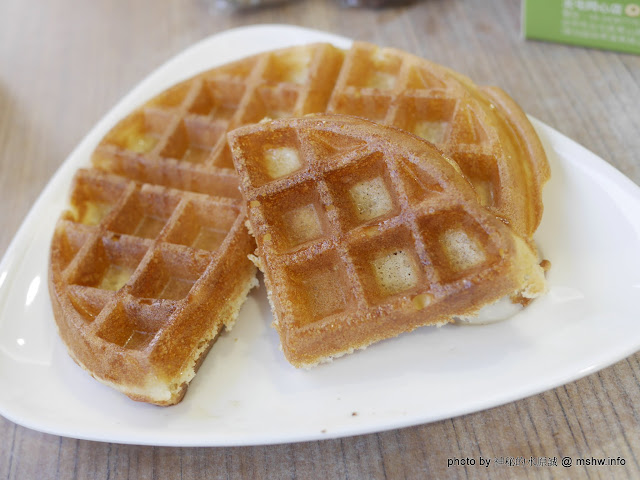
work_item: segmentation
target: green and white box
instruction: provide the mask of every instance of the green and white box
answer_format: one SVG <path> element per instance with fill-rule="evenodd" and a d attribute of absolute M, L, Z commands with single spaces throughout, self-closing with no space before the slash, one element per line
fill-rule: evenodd
<path fill-rule="evenodd" d="M 522 30 L 525 38 L 543 40 L 631 53 L 640 54 L 640 0 L 629 1 L 623 0 L 523 0 Z"/>

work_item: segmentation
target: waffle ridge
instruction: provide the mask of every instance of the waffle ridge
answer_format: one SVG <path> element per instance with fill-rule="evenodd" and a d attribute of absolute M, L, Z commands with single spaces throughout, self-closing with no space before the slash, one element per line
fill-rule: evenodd
<path fill-rule="evenodd" d="M 332 115 L 315 115 L 299 119 L 284 119 L 241 128 L 228 134 L 259 257 L 285 355 L 295 366 L 310 366 L 422 325 L 447 323 L 455 316 L 469 316 L 505 296 L 522 294 L 533 298 L 544 291 L 544 277 L 531 246 L 480 204 L 476 193 L 455 164 L 427 142 L 398 129 L 378 125 L 358 118 Z M 298 169 L 266 180 L 265 150 L 274 146 L 298 151 Z M 326 145 L 330 138 L 343 148 L 328 156 Z M 290 221 L 298 214 L 305 221 Z"/>

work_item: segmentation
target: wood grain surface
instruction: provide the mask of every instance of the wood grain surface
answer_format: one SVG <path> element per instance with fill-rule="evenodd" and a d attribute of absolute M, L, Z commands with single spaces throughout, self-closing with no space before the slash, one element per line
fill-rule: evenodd
<path fill-rule="evenodd" d="M 239 12 L 217 10 L 214 0 L 97 0 L 84 2 L 76 0 L 0 0 L 0 254 L 4 252 L 40 191 L 81 138 L 129 90 L 161 63 L 200 39 L 231 27 L 261 23 L 287 23 L 320 29 L 414 52 L 463 72 L 480 84 L 499 84 L 530 113 L 595 152 L 640 184 L 640 57 L 540 42 L 524 41 L 520 35 L 520 2 L 516 0 L 425 0 L 409 6 L 383 10 L 343 9 L 333 0 L 301 0 L 278 7 Z M 0 417 L 0 479 L 150 479 L 169 478 L 272 479 L 575 478 L 640 478 L 640 354 L 636 354 L 600 372 L 539 395 L 482 412 L 420 426 L 348 438 L 287 445 L 232 448 L 165 448 L 118 445 L 57 437 L 24 428 Z M 447 466 L 448 458 L 532 457 L 624 458 L 625 466 L 507 466 Z"/>

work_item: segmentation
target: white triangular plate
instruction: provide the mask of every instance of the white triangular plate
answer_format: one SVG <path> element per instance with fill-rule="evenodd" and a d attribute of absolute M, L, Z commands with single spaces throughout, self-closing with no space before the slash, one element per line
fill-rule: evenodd
<path fill-rule="evenodd" d="M 111 442 L 179 446 L 223 446 L 279 443 L 340 437 L 425 423 L 485 409 L 541 392 L 594 372 L 639 350 L 640 340 L 640 189 L 605 161 L 541 122 L 531 119 L 547 150 L 553 175 L 544 192 L 545 214 L 536 238 L 544 256 L 553 262 L 548 276 L 551 292 L 511 319 L 491 325 L 426 328 L 374 345 L 366 350 L 308 371 L 294 369 L 282 358 L 263 286 L 251 294 L 234 329 L 220 337 L 180 405 L 164 408 L 136 403 L 95 381 L 72 362 L 56 333 L 46 284 L 49 244 L 55 221 L 66 204 L 70 181 L 77 167 L 88 164 L 91 150 L 116 121 L 142 102 L 180 80 L 220 64 L 264 50 L 324 40 L 348 48 L 350 39 L 296 27 L 274 25 L 249 27 L 223 32 L 197 44 L 156 70 L 106 115 L 77 147 L 45 188 L 21 227 L 0 264 L 0 414 L 23 426 L 58 435 Z"/>

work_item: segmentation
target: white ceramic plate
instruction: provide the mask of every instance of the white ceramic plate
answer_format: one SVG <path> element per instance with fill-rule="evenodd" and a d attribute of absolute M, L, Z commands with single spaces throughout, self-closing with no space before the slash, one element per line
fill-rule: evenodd
<path fill-rule="evenodd" d="M 198 72 L 259 51 L 321 40 L 348 47 L 349 39 L 289 26 L 257 26 L 224 32 L 195 45 L 154 72 L 118 104 L 86 137 L 55 175 L 30 212 L 0 264 L 0 413 L 16 423 L 52 434 L 110 442 L 183 446 L 213 446 L 279 443 L 346 436 L 424 423 L 485 409 L 541 392 L 601 369 L 640 349 L 640 189 L 606 162 L 544 124 L 533 120 L 549 155 L 553 177 L 544 190 L 545 216 L 536 238 L 545 257 L 551 259 L 550 293 L 510 320 L 488 326 L 450 326 L 418 330 L 309 371 L 293 369 L 282 357 L 263 286 L 251 294 L 233 331 L 223 335 L 212 350 L 181 404 L 167 409 L 136 403 L 95 381 L 71 361 L 55 330 L 46 283 L 49 243 L 55 221 L 65 205 L 71 177 L 78 167 L 87 163 L 92 149 L 109 128 L 131 109 L 172 84 Z"/>

